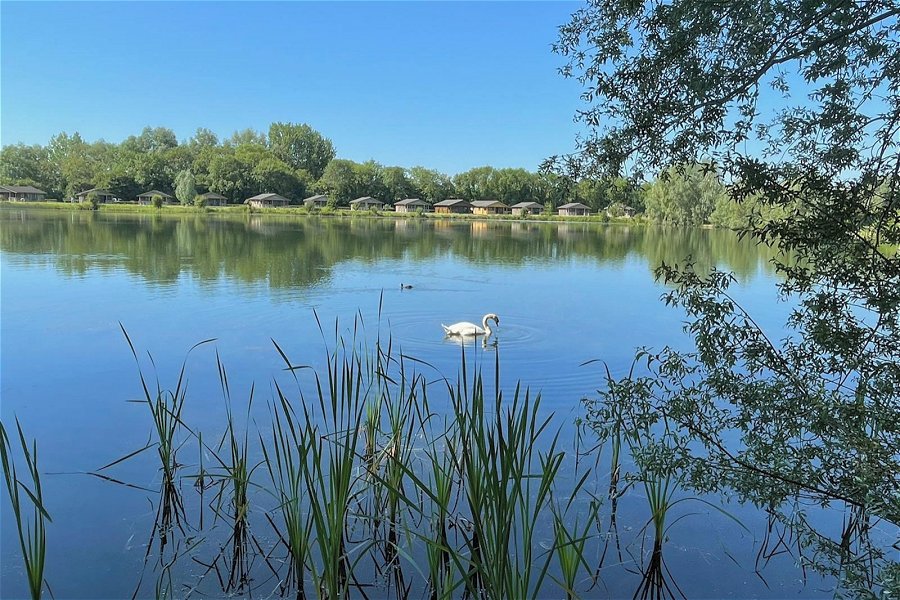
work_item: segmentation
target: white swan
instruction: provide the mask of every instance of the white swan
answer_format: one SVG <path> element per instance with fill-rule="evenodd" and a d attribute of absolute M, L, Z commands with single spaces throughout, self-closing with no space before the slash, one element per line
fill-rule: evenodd
<path fill-rule="evenodd" d="M 484 335 L 486 337 L 491 336 L 493 332 L 487 321 L 492 320 L 499 326 L 499 316 L 493 313 L 485 314 L 482 320 L 482 327 L 470 322 L 459 322 L 449 326 L 441 324 L 446 335 L 451 336 L 461 336 L 459 337 Z"/>

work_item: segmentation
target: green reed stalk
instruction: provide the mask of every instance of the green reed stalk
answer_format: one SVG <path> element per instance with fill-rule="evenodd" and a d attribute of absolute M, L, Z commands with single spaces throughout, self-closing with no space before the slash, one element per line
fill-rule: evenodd
<path fill-rule="evenodd" d="M 270 447 L 260 438 L 265 463 L 279 503 L 278 507 L 284 526 L 284 533 L 269 519 L 288 551 L 289 565 L 285 590 L 295 589 L 297 599 L 305 597 L 304 577 L 309 564 L 310 543 L 312 523 L 304 506 L 309 501 L 304 474 L 309 467 L 310 453 L 309 438 L 301 433 L 297 416 L 277 382 L 275 387 L 279 402 L 272 405 L 272 441 Z"/>
<path fill-rule="evenodd" d="M 435 508 L 431 520 L 431 537 L 426 540 L 429 580 L 432 600 L 441 600 L 452 597 L 452 593 L 456 587 L 453 583 L 450 543 L 448 533 L 448 525 L 450 524 L 451 504 L 454 486 L 454 480 L 452 474 L 452 464 L 445 451 L 440 453 L 432 447 L 431 453 L 431 487 L 433 494 Z"/>
<path fill-rule="evenodd" d="M 355 549 L 359 555 L 352 561 L 348 547 L 346 529 L 352 516 L 352 506 L 360 492 L 356 485 L 363 477 L 357 465 L 359 439 L 371 377 L 357 349 L 354 328 L 354 339 L 348 344 L 339 339 L 338 348 L 327 355 L 326 381 L 315 372 L 316 401 L 308 402 L 300 389 L 301 418 L 292 422 L 300 445 L 304 450 L 297 469 L 308 492 L 308 505 L 312 537 L 310 557 L 310 568 L 317 595 L 332 599 L 347 596 L 354 566 L 366 549 L 366 545 Z M 282 350 L 278 348 L 289 369 L 296 371 Z"/>
<path fill-rule="evenodd" d="M 165 548 L 169 534 L 175 525 L 183 531 L 182 523 L 186 520 L 183 503 L 178 485 L 178 469 L 180 464 L 177 455 L 182 443 L 178 441 L 178 433 L 183 424 L 181 416 L 185 401 L 187 388 L 186 373 L 187 356 L 182 363 L 175 388 L 171 391 L 163 390 L 157 379 L 155 392 L 151 392 L 143 373 L 135 348 L 126 330 L 120 323 L 120 327 L 125 337 L 137 366 L 144 398 L 135 402 L 146 404 L 150 412 L 153 424 L 155 442 L 140 449 L 101 468 L 103 470 L 130 458 L 155 444 L 160 464 L 161 477 L 160 499 L 153 531 L 147 551 L 149 555 L 154 535 L 159 534 L 161 549 Z M 196 344 L 189 349 L 188 355 L 196 348 L 214 340 L 205 340 Z"/>
<path fill-rule="evenodd" d="M 572 600 L 577 597 L 576 587 L 579 571 L 583 568 L 587 573 L 591 570 L 585 558 L 585 545 L 589 538 L 588 532 L 593 522 L 592 518 L 588 518 L 580 530 L 577 518 L 573 526 L 574 534 L 566 526 L 563 514 L 554 511 L 554 532 L 555 550 L 561 576 L 557 582 L 565 593 L 568 600 Z"/>
<path fill-rule="evenodd" d="M 216 355 L 220 380 L 225 398 L 227 422 L 226 431 L 217 448 L 216 456 L 223 471 L 217 505 L 221 508 L 226 489 L 230 491 L 228 518 L 230 522 L 231 557 L 228 584 L 225 591 L 242 590 L 249 577 L 249 546 L 251 537 L 249 523 L 250 502 L 249 495 L 252 475 L 258 465 L 250 467 L 248 458 L 249 450 L 249 427 L 245 428 L 243 437 L 237 433 L 231 406 L 231 398 L 226 371 Z M 249 416 L 255 389 L 251 387 L 245 422 L 249 424 Z M 227 443 L 227 452 L 224 460 L 219 457 Z"/>
<path fill-rule="evenodd" d="M 25 482 L 19 480 L 11 444 L 5 428 L 0 421 L 0 456 L 5 482 L 15 521 L 31 597 L 35 600 L 41 597 L 45 581 L 44 574 L 46 555 L 46 523 L 51 522 L 50 516 L 45 508 L 38 464 L 37 442 L 33 440 L 30 450 L 18 419 L 15 420 L 26 469 L 32 488 L 28 487 Z M 32 507 L 30 520 L 27 514 L 20 495 L 20 490 L 25 492 Z"/>
<path fill-rule="evenodd" d="M 495 367 L 495 395 L 492 418 L 485 414 L 484 384 L 480 374 L 476 374 L 467 391 L 458 383 L 452 398 L 458 430 L 451 454 L 459 457 L 457 465 L 471 520 L 471 530 L 466 538 L 470 565 L 467 580 L 468 592 L 492 598 L 534 598 L 539 595 L 554 553 L 553 549 L 540 555 L 537 551 L 534 536 L 542 517 L 550 507 L 551 491 L 564 455 L 557 451 L 558 432 L 551 440 L 546 452 L 535 451 L 551 420 L 539 418 L 540 396 L 532 399 L 529 391 L 517 386 L 511 402 L 506 405 L 500 392 L 499 360 Z"/>
<path fill-rule="evenodd" d="M 673 496 L 676 488 L 670 475 L 654 475 L 645 469 L 641 476 L 650 508 L 651 515 L 650 520 L 654 536 L 652 549 L 649 562 L 644 570 L 641 583 L 635 593 L 634 598 L 644 600 L 660 600 L 664 598 L 675 598 L 673 590 L 666 578 L 666 571 L 663 556 L 663 545 L 665 537 L 667 516 L 672 504 Z"/>

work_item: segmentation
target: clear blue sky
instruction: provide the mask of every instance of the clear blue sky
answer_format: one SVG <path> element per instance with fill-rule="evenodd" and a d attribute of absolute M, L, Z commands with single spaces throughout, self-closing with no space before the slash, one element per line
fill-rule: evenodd
<path fill-rule="evenodd" d="M 147 126 L 166 126 L 185 140 L 199 127 L 207 127 L 223 137 L 247 127 L 265 131 L 272 121 L 306 122 L 334 141 L 339 157 L 410 167 L 418 164 L 454 173 L 485 164 L 535 169 L 545 156 L 572 150 L 577 127 L 572 118 L 579 105 L 580 85 L 557 74 L 564 60 L 550 51 L 557 29 L 579 5 L 571 2 L 351 3 L 150 2 L 146 3 L 33 3 L 0 1 L 0 143 L 46 143 L 54 133 L 79 131 L 85 139 L 117 142 Z"/>

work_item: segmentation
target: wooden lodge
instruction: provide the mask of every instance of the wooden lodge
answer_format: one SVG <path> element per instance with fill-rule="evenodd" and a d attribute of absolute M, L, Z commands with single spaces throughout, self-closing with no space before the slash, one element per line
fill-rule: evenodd
<path fill-rule="evenodd" d="M 206 206 L 224 206 L 228 204 L 228 201 L 226 197 L 220 194 L 212 192 L 209 192 L 199 195 L 204 199 Z"/>
<path fill-rule="evenodd" d="M 558 214 L 561 216 L 587 216 L 591 213 L 590 207 L 580 203 L 574 202 L 572 203 L 568 203 L 563 205 L 558 208 Z"/>
<path fill-rule="evenodd" d="M 374 209 L 379 210 L 384 207 L 384 203 L 369 196 L 364 196 L 351 201 L 349 202 L 351 210 L 365 210 Z"/>
<path fill-rule="evenodd" d="M 504 203 L 496 200 L 476 200 L 471 203 L 472 207 L 472 212 L 477 215 L 487 215 L 510 214 L 510 207 Z"/>
<path fill-rule="evenodd" d="M 520 202 L 511 206 L 511 211 L 513 215 L 519 215 L 519 216 L 531 214 L 532 215 L 541 213 L 544 209 L 544 205 L 531 201 L 523 201 L 525 202 Z"/>
<path fill-rule="evenodd" d="M 47 193 L 39 189 L 32 186 L 24 186 L 2 185 L 0 188 L 0 199 L 22 201 L 42 201 L 46 199 Z"/>
<path fill-rule="evenodd" d="M 395 212 L 400 213 L 413 213 L 420 209 L 424 212 L 429 212 L 432 210 L 430 204 L 423 200 L 416 198 L 408 198 L 394 203 Z"/>
<path fill-rule="evenodd" d="M 321 194 L 308 197 L 303 200 L 303 205 L 309 208 L 324 208 L 328 205 L 329 199 L 327 195 Z"/>
<path fill-rule="evenodd" d="M 137 198 L 138 204 L 143 205 L 150 205 L 152 202 L 153 196 L 160 196 L 163 200 L 163 204 L 173 204 L 177 201 L 175 197 L 167 193 L 157 190 L 151 190 L 138 195 Z"/>
<path fill-rule="evenodd" d="M 247 199 L 244 203 L 249 205 L 254 208 L 273 208 L 286 207 L 290 204 L 290 200 L 278 194 L 272 193 L 263 193 Z"/>
<path fill-rule="evenodd" d="M 434 204 L 434 212 L 441 214 L 466 214 L 471 213 L 472 205 L 468 201 L 461 199 L 448 199 Z"/>
<path fill-rule="evenodd" d="M 116 202 L 119 199 L 110 191 L 97 188 L 94 188 L 80 192 L 76 196 L 77 202 L 85 202 L 90 194 L 94 194 L 97 199 L 97 202 L 101 204 Z"/>

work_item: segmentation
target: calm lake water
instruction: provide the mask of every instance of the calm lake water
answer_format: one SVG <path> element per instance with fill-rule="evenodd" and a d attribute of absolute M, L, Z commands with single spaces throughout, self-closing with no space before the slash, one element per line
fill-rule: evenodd
<path fill-rule="evenodd" d="M 740 241 L 730 232 L 703 229 L 677 230 L 618 225 L 461 221 L 194 216 L 159 216 L 0 209 L 0 249 L 2 253 L 2 341 L 0 367 L 3 423 L 19 417 L 28 435 L 38 439 L 47 502 L 52 518 L 46 574 L 56 598 L 129 598 L 137 587 L 154 512 L 153 495 L 84 475 L 144 445 L 151 430 L 143 407 L 127 401 L 141 396 L 136 367 L 119 325 L 125 327 L 139 352 L 152 354 L 161 383 L 172 387 L 189 349 L 200 340 L 217 340 L 193 351 L 187 361 L 190 389 L 183 418 L 212 439 L 223 432 L 225 415 L 216 372 L 216 351 L 229 372 L 233 397 L 245 398 L 254 382 L 258 399 L 251 411 L 252 422 L 266 422 L 272 381 L 285 376 L 274 339 L 294 362 L 320 367 L 335 330 L 346 334 L 357 318 L 371 338 L 379 330 L 405 353 L 433 366 L 431 377 L 455 380 L 461 357 L 460 344 L 445 340 L 439 323 L 478 321 L 489 311 L 501 315 L 496 345 L 467 347 L 469 359 L 491 367 L 499 354 L 503 387 L 514 388 L 516 380 L 542 394 L 543 408 L 572 444 L 574 421 L 582 412 L 581 401 L 604 383 L 604 363 L 615 376 L 627 373 L 637 346 L 689 348 L 682 330 L 683 315 L 658 301 L 665 288 L 654 280 L 653 269 L 662 262 L 682 262 L 689 254 L 700 270 L 716 266 L 735 271 L 739 281 L 735 293 L 767 327 L 779 328 L 789 308 L 777 302 L 769 249 Z M 685 503 L 678 514 L 687 515 L 670 530 L 666 559 L 676 582 L 688 597 L 828 597 L 831 584 L 799 569 L 789 554 L 776 557 L 758 575 L 754 571 L 765 521 L 752 507 L 728 506 L 754 533 L 749 535 L 728 518 L 699 503 Z M 14 528 L 4 497 L 2 521 L 2 598 L 27 596 Z M 603 583 L 584 593 L 590 597 L 631 597 L 640 579 L 627 552 L 620 565 L 603 568 Z M 635 489 L 620 501 L 620 528 L 639 555 L 638 532 L 647 521 L 646 500 Z M 120 464 L 111 475 L 137 485 L 153 487 L 159 480 L 150 455 Z M 153 596 L 152 575 L 138 595 Z M 256 527 L 261 538 L 271 539 L 262 518 Z"/>

